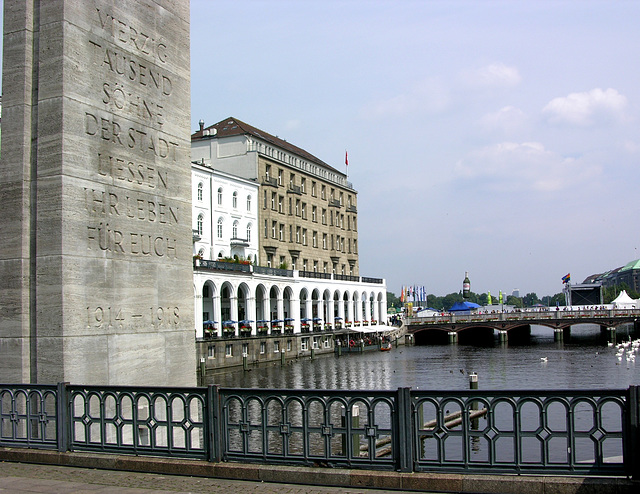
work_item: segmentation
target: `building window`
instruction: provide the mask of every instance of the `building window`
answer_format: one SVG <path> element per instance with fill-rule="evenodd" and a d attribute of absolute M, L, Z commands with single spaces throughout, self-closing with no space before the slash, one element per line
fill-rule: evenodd
<path fill-rule="evenodd" d="M 247 226 L 246 231 L 246 239 L 249 244 L 251 241 L 251 232 L 252 226 L 250 222 Z"/>
<path fill-rule="evenodd" d="M 326 262 L 324 262 L 323 267 L 323 273 L 327 273 L 328 265 L 328 263 Z"/>
<path fill-rule="evenodd" d="M 316 206 L 312 206 L 312 222 L 316 222 L 317 220 L 317 208 Z"/>
<path fill-rule="evenodd" d="M 203 184 L 201 183 L 199 183 L 197 187 L 197 199 L 198 201 L 202 201 L 203 195 Z"/>
<path fill-rule="evenodd" d="M 281 186 L 282 186 L 283 183 L 282 176 L 283 173 L 281 169 L 279 169 L 278 172 L 278 185 Z"/>
<path fill-rule="evenodd" d="M 298 199 L 296 199 L 295 208 L 295 215 L 298 216 L 300 215 L 300 200 Z"/>
<path fill-rule="evenodd" d="M 307 271 L 308 260 L 307 259 L 303 259 L 303 271 Z"/>
<path fill-rule="evenodd" d="M 287 352 L 291 352 L 292 350 L 292 340 L 287 340 L 287 344 L 286 348 Z"/>
<path fill-rule="evenodd" d="M 265 173 L 267 182 L 270 176 L 271 169 L 271 165 L 267 164 L 266 167 Z"/>
<path fill-rule="evenodd" d="M 327 250 L 327 234 L 325 233 L 323 233 L 323 249 Z"/>
<path fill-rule="evenodd" d="M 231 344 L 227 344 L 225 347 L 225 357 L 232 357 L 233 355 L 233 345 Z"/>
<path fill-rule="evenodd" d="M 314 261 L 313 270 L 315 272 L 319 271 L 318 270 L 318 261 Z"/>
<path fill-rule="evenodd" d="M 295 184 L 295 174 L 291 173 L 290 176 L 290 184 L 289 184 L 292 189 Z"/>
<path fill-rule="evenodd" d="M 272 221 L 272 238 L 275 239 L 276 239 L 277 222 L 276 221 Z"/>
<path fill-rule="evenodd" d="M 288 200 L 288 214 L 291 215 L 292 215 L 292 200 L 290 197 Z"/>
<path fill-rule="evenodd" d="M 289 225 L 289 242 L 293 243 L 293 226 L 291 225 Z"/>
<path fill-rule="evenodd" d="M 330 341 L 329 337 L 325 337 L 324 340 L 324 348 L 330 348 Z"/>
<path fill-rule="evenodd" d="M 284 241 L 284 224 L 281 223 L 279 226 L 279 239 L 280 241 Z"/>
<path fill-rule="evenodd" d="M 217 222 L 217 235 L 218 239 L 222 239 L 223 237 L 223 218 L 220 217 Z"/>
<path fill-rule="evenodd" d="M 248 195 L 247 198 L 247 212 L 251 212 L 251 203 L 252 199 L 251 195 Z"/>
<path fill-rule="evenodd" d="M 309 346 L 309 338 L 307 337 L 305 337 L 301 339 L 301 351 L 307 351 Z"/>
<path fill-rule="evenodd" d="M 302 244 L 306 246 L 307 244 L 306 238 L 307 234 L 307 229 L 302 229 Z"/>
<path fill-rule="evenodd" d="M 236 219 L 233 223 L 232 228 L 232 238 L 236 239 L 237 237 L 238 239 L 238 222 Z"/>
<path fill-rule="evenodd" d="M 237 209 L 237 199 L 238 195 L 237 191 L 234 191 L 232 195 L 232 207 L 235 209 Z"/>
<path fill-rule="evenodd" d="M 278 199 L 278 211 L 279 213 L 283 213 L 283 202 L 284 198 L 283 196 L 279 196 Z"/>
<path fill-rule="evenodd" d="M 312 246 L 315 248 L 317 248 L 317 232 L 315 231 L 313 231 L 312 238 Z"/>
<path fill-rule="evenodd" d="M 267 238 L 268 238 L 268 221 L 266 220 L 264 220 L 264 237 Z"/>
<path fill-rule="evenodd" d="M 242 346 L 242 356 L 244 357 L 248 356 L 249 343 L 243 343 Z"/>
<path fill-rule="evenodd" d="M 301 192 L 304 193 L 305 193 L 306 180 L 305 178 L 301 178 Z"/>
<path fill-rule="evenodd" d="M 276 193 L 274 192 L 272 192 L 271 199 L 271 209 L 274 210 L 276 209 Z"/>
<path fill-rule="evenodd" d="M 197 231 L 200 236 L 203 234 L 203 214 L 200 214 L 197 219 Z"/>
<path fill-rule="evenodd" d="M 218 205 L 222 205 L 222 195 L 223 189 L 220 187 L 217 192 Z"/>
<path fill-rule="evenodd" d="M 209 345 L 208 348 L 208 358 L 215 358 L 216 354 L 215 353 L 215 345 Z"/>
<path fill-rule="evenodd" d="M 280 351 L 280 341 L 276 341 L 278 340 L 274 341 L 274 353 L 279 353 Z"/>
<path fill-rule="evenodd" d="M 301 208 L 302 214 L 302 219 L 307 219 L 306 210 L 306 203 L 303 202 L 302 205 L 302 210 Z"/>
<path fill-rule="evenodd" d="M 311 195 L 314 197 L 316 197 L 316 182 L 314 181 L 312 181 L 311 188 Z"/>
<path fill-rule="evenodd" d="M 326 209 L 323 208 L 322 210 L 321 221 L 322 219 L 322 224 L 324 225 L 328 224 L 326 222 Z"/>
<path fill-rule="evenodd" d="M 296 243 L 300 243 L 300 232 L 301 228 L 300 227 L 296 227 Z"/>
<path fill-rule="evenodd" d="M 326 188 L 323 184 L 321 187 L 321 199 L 324 200 L 326 199 Z"/>
<path fill-rule="evenodd" d="M 319 337 L 315 336 L 314 338 L 313 336 L 313 349 L 319 349 Z"/>
<path fill-rule="evenodd" d="M 260 354 L 265 354 L 266 350 L 266 342 L 261 342 L 260 345 Z"/>

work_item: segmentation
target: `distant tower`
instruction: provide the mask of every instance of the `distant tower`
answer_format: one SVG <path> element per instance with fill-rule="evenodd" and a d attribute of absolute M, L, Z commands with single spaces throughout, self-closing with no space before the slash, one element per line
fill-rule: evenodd
<path fill-rule="evenodd" d="M 463 281 L 463 298 L 465 298 L 465 299 L 469 298 L 470 292 L 470 281 L 468 276 L 468 272 L 465 272 L 465 277 Z"/>

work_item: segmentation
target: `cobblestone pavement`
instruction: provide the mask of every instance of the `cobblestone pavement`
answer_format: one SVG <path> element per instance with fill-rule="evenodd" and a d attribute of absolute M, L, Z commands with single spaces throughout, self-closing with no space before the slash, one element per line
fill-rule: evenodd
<path fill-rule="evenodd" d="M 51 493 L 70 494 L 95 494 L 110 493 L 133 494 L 168 493 L 209 493 L 222 491 L 226 494 L 244 493 L 281 494 L 320 494 L 333 493 L 356 494 L 395 494 L 406 491 L 299 485 L 205 478 L 103 470 L 47 465 L 6 462 L 0 462 L 0 493 L 5 494 Z"/>

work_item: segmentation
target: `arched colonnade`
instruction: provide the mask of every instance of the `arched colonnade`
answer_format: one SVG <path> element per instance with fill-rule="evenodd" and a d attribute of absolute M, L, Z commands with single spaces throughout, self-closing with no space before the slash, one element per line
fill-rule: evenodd
<path fill-rule="evenodd" d="M 213 333 L 222 336 L 223 330 L 240 335 L 242 331 L 246 334 L 257 335 L 259 329 L 267 334 L 286 328 L 295 334 L 315 326 L 328 330 L 349 326 L 353 328 L 367 325 L 386 324 L 386 286 L 348 282 L 328 283 L 321 280 L 299 279 L 288 279 L 288 283 L 278 280 L 259 280 L 252 277 L 224 278 L 201 275 L 194 279 L 196 337 L 202 337 L 204 325 L 210 326 Z"/>

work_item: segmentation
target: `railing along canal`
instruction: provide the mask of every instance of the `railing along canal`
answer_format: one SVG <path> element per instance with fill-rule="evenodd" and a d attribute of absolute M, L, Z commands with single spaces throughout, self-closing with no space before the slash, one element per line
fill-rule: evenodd
<path fill-rule="evenodd" d="M 204 388 L 164 388 L 80 386 L 61 383 L 57 385 L 0 385 L 0 446 L 188 458 L 215 461 L 241 461 L 426 472 L 537 473 L 639 476 L 640 456 L 638 427 L 640 419 L 640 387 L 633 386 L 626 390 L 496 391 L 426 391 L 401 388 L 395 391 L 299 390 L 269 390 L 210 387 Z"/>

